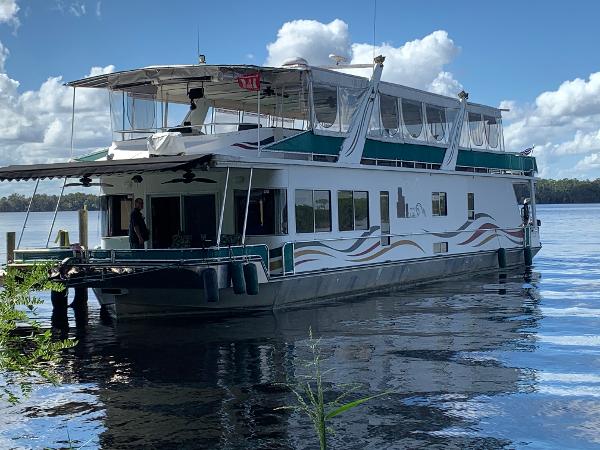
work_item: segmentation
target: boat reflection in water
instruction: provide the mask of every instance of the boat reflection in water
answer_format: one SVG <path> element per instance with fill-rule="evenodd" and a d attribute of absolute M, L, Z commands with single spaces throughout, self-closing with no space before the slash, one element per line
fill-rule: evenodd
<path fill-rule="evenodd" d="M 332 448 L 393 448 L 442 445 L 497 447 L 511 443 L 496 437 L 477 434 L 477 422 L 487 414 L 480 399 L 532 389 L 534 381 L 530 372 L 503 364 L 501 351 L 530 351 L 535 347 L 533 337 L 539 316 L 535 287 L 524 283 L 522 273 L 509 273 L 507 277 L 496 273 L 462 281 L 457 281 L 307 309 L 240 317 L 188 319 L 176 322 L 119 323 L 115 328 L 91 324 L 69 360 L 69 383 L 96 383 L 97 404 L 92 406 L 103 413 L 94 426 L 99 432 L 98 443 L 105 448 L 140 446 L 161 448 L 316 448 L 313 428 L 306 418 L 290 411 L 274 411 L 277 406 L 294 404 L 293 395 L 281 384 L 302 370 L 302 360 L 309 359 L 307 345 L 309 326 L 320 340 L 325 369 L 333 369 L 325 379 L 338 385 L 333 394 L 341 393 L 340 384 L 358 384 L 357 397 L 393 390 L 389 396 L 375 399 L 335 419 L 336 434 L 331 438 Z"/>

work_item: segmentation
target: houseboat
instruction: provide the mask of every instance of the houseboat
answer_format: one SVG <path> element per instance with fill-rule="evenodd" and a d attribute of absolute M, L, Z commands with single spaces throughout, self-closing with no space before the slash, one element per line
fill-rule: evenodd
<path fill-rule="evenodd" d="M 42 261 L 56 261 L 55 277 L 69 287 L 92 288 L 101 304 L 113 308 L 118 317 L 278 309 L 472 273 L 528 263 L 541 246 L 535 208 L 536 159 L 521 152 L 507 152 L 504 146 L 501 109 L 469 102 L 465 91 L 453 98 L 381 81 L 385 57 L 375 58 L 370 79 L 331 68 L 313 67 L 300 57 L 280 67 L 217 65 L 156 66 L 95 76 L 67 83 L 75 91 L 81 89 L 106 89 L 109 95 L 113 143 L 107 148 L 69 162 L 0 168 L 0 180 L 64 179 L 66 186 L 101 186 L 101 246 L 93 249 L 78 245 L 63 248 L 17 249 L 13 264 L 22 265 Z M 143 212 L 149 233 L 143 248 L 131 248 L 128 235 L 132 209 L 137 198 L 144 200 Z M 522 191 L 530 202 L 522 205 Z"/>

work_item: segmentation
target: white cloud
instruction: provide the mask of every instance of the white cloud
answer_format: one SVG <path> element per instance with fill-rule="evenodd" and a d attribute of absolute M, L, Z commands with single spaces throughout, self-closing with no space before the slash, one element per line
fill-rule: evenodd
<path fill-rule="evenodd" d="M 56 0 L 55 3 L 54 9 L 58 10 L 62 14 L 68 13 L 77 18 L 87 15 L 87 7 L 85 1 L 76 1 Z M 99 1 L 96 5 L 96 15 L 99 16 L 99 11 L 101 14 L 101 6 Z"/>
<path fill-rule="evenodd" d="M 70 13 L 77 17 L 80 17 L 86 14 L 86 8 L 85 4 L 79 2 L 75 2 L 70 5 L 69 10 Z"/>
<path fill-rule="evenodd" d="M 370 63 L 373 59 L 373 54 L 386 56 L 382 76 L 383 80 L 453 96 L 463 88 L 453 77 L 451 73 L 443 70 L 446 65 L 452 61 L 460 50 L 449 37 L 446 31 L 438 30 L 422 38 L 407 42 L 398 48 L 387 43 L 374 47 L 370 44 L 352 44 L 352 64 Z M 362 76 L 368 76 L 370 69 L 362 70 Z"/>
<path fill-rule="evenodd" d="M 350 44 L 347 24 L 341 20 L 335 19 L 327 25 L 314 20 L 295 20 L 284 24 L 278 31 L 276 41 L 267 45 L 268 56 L 266 64 L 273 66 L 281 66 L 287 59 L 298 57 L 306 58 L 310 65 L 320 65 L 331 64 L 330 53 L 350 58 Z"/>
<path fill-rule="evenodd" d="M 600 153 L 594 153 L 587 156 L 578 162 L 575 168 L 583 171 L 587 171 L 591 169 L 595 169 L 600 170 Z"/>
<path fill-rule="evenodd" d="M 460 50 L 449 37 L 447 32 L 442 30 L 435 31 L 421 39 L 416 39 L 395 48 L 391 43 L 384 43 L 378 46 L 364 43 L 351 43 L 347 24 L 338 18 L 327 24 L 312 20 L 298 20 L 286 23 L 279 29 L 276 40 L 267 46 L 268 53 L 267 64 L 278 66 L 290 58 L 301 57 L 305 59 L 312 65 L 330 65 L 334 62 L 329 57 L 330 53 L 345 57 L 353 64 L 372 63 L 374 54 L 386 56 L 382 79 L 451 96 L 455 95 L 463 88 L 444 67 L 454 59 Z M 367 77 L 370 76 L 370 69 L 352 69 L 347 71 Z"/>
<path fill-rule="evenodd" d="M 3 64 L 0 64 L 0 139 L 0 165 L 20 163 L 63 161 L 70 157 L 70 140 L 72 97 L 73 89 L 63 85 L 62 77 L 49 77 L 38 89 L 19 93 L 19 81 L 13 79 L 4 71 Z M 77 89 L 76 98 L 76 115 L 74 139 L 75 147 L 75 157 L 110 143 L 110 124 L 105 91 L 90 89 Z M 87 76 L 114 71 L 113 65 L 102 68 L 94 67 Z M 0 43 L 0 63 L 4 62 L 8 54 L 7 50 Z"/>
<path fill-rule="evenodd" d="M 19 24 L 17 14 L 20 8 L 19 7 L 16 0 L 0 0 L 0 23 L 10 23 L 16 26 L 20 25 Z"/>
<path fill-rule="evenodd" d="M 505 140 L 507 149 L 517 151 L 529 145 L 536 144 L 536 154 L 541 175 L 547 177 L 570 177 L 589 178 L 600 177 L 600 166 L 596 163 L 600 149 L 600 72 L 590 74 L 587 80 L 579 78 L 563 82 L 556 90 L 544 92 L 538 95 L 533 104 L 520 105 L 513 101 L 502 102 L 500 106 L 512 108 L 510 113 L 503 115 L 508 123 L 505 129 Z M 573 161 L 573 155 L 584 155 L 579 161 Z"/>
<path fill-rule="evenodd" d="M 7 58 L 8 58 L 9 52 L 7 48 L 3 46 L 3 45 L 0 41 L 0 73 L 4 72 L 4 64 Z"/>
<path fill-rule="evenodd" d="M 101 9 L 102 3 L 101 1 L 97 1 L 96 6 L 95 13 L 97 17 L 101 17 L 102 16 L 102 12 Z"/>

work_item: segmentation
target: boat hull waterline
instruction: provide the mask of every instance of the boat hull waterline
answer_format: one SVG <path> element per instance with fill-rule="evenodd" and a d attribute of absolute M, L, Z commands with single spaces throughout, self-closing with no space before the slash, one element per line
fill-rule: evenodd
<path fill-rule="evenodd" d="M 219 302 L 208 302 L 205 291 L 198 280 L 198 287 L 191 287 L 194 278 L 200 280 L 197 274 L 206 268 L 166 269 L 162 275 L 160 271 L 152 273 L 155 286 L 138 287 L 138 283 L 126 283 L 128 287 L 120 288 L 113 282 L 110 287 L 93 287 L 94 292 L 101 305 L 111 308 L 119 319 L 131 319 L 152 316 L 173 316 L 195 314 L 240 313 L 275 310 L 309 306 L 332 300 L 356 297 L 364 294 L 408 287 L 476 273 L 498 270 L 498 255 L 496 250 L 443 257 L 425 258 L 392 262 L 341 270 L 333 270 L 276 278 L 260 284 L 259 295 L 235 294 L 232 287 L 221 288 Z M 507 269 L 524 265 L 523 249 L 508 249 L 506 253 Z M 173 270 L 189 272 L 180 276 L 188 279 L 187 287 L 173 287 Z M 533 255 L 538 252 L 540 248 L 532 248 Z"/>

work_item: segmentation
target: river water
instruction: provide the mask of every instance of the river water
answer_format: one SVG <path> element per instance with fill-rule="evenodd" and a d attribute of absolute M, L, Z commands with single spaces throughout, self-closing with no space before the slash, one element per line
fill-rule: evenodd
<path fill-rule="evenodd" d="M 0 448 L 69 448 L 69 438 L 73 447 L 120 449 L 143 448 L 308 449 L 319 448 L 309 420 L 297 412 L 274 408 L 294 404 L 294 396 L 282 384 L 302 372 L 306 358 L 309 327 L 319 339 L 325 374 L 327 398 L 345 391 L 350 383 L 355 391 L 350 398 L 390 392 L 332 419 L 331 449 L 472 448 L 582 449 L 600 448 L 600 205 L 539 206 L 544 248 L 535 259 L 533 271 L 482 275 L 348 301 L 317 308 L 242 317 L 149 322 L 142 324 L 111 324 L 101 319 L 95 299 L 90 299 L 88 320 L 76 323 L 70 311 L 68 335 L 77 337 L 79 345 L 66 354 L 61 369 L 65 380 L 58 386 L 38 384 L 29 398 L 16 406 L 0 405 Z M 41 226 L 52 214 L 35 214 L 23 242 L 32 245 L 41 236 L 45 244 L 48 229 Z M 1 214 L 0 233 L 20 229 L 23 214 Z M 57 223 L 76 237 L 76 213 L 60 213 Z M 38 311 L 43 322 L 50 323 L 51 309 L 45 304 Z M 90 221 L 91 243 L 97 242 L 97 221 Z"/>

